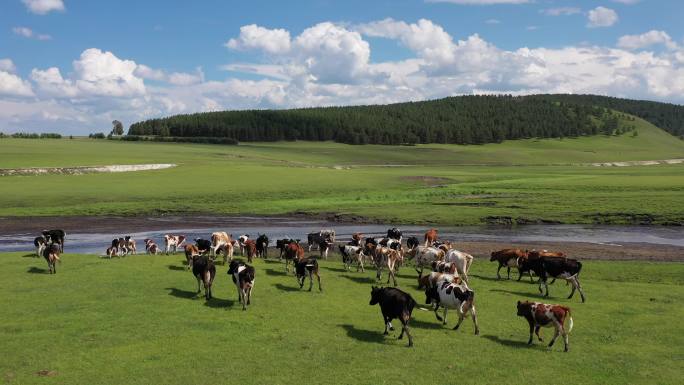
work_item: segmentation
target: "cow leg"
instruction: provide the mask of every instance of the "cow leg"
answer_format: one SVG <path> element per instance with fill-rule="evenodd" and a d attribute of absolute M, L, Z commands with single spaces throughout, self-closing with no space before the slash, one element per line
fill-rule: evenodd
<path fill-rule="evenodd" d="M 577 283 L 574 277 L 567 280 L 565 281 L 572 284 L 572 287 L 570 295 L 569 294 L 568 299 L 571 299 L 575 293 Z"/>
<path fill-rule="evenodd" d="M 317 278 L 318 283 L 319 291 L 322 291 L 321 280 L 320 276 L 318 272 L 318 270 L 315 274 Z"/>
<path fill-rule="evenodd" d="M 503 264 L 499 263 L 499 266 L 497 270 L 497 279 L 501 280 L 499 279 L 501 279 L 500 273 L 500 270 L 503 266 Z"/>
<path fill-rule="evenodd" d="M 561 331 L 563 337 L 564 343 L 564 352 L 568 352 L 569 348 L 569 344 L 568 333 L 565 329 L 564 326 Z"/>
<path fill-rule="evenodd" d="M 410 333 L 409 326 L 410 316 L 411 315 L 406 312 L 404 312 L 401 317 L 402 325 L 402 336 L 404 332 L 405 332 L 408 338 L 409 342 L 408 346 L 411 347 L 413 346 L 413 339 Z"/>
<path fill-rule="evenodd" d="M 464 318 L 464 315 L 460 313 L 459 314 L 459 318 L 457 323 L 453 329 L 454 330 L 458 330 Z"/>
<path fill-rule="evenodd" d="M 577 277 L 575 277 L 574 280 L 576 284 L 577 288 L 577 290 L 579 291 L 583 304 L 585 301 L 585 296 L 582 289 L 581 285 Z"/>
<path fill-rule="evenodd" d="M 536 326 L 534 331 L 540 342 L 543 342 L 543 340 L 539 333 L 540 333 L 540 331 L 541 327 L 537 325 L 538 326 Z"/>
<path fill-rule="evenodd" d="M 530 282 L 532 283 L 534 282 L 533 280 L 532 271 L 530 270 L 528 270 L 528 273 L 530 278 Z"/>
<path fill-rule="evenodd" d="M 246 310 L 247 298 L 246 298 L 247 296 L 246 289 L 242 288 L 244 289 L 241 289 L 242 300 L 243 310 L 244 311 Z"/>
<path fill-rule="evenodd" d="M 443 320 L 443 325 L 446 325 L 447 323 L 447 313 L 448 309 L 445 305 L 444 307 L 443 318 L 442 322 Z"/>
<path fill-rule="evenodd" d="M 555 329 L 553 339 L 552 337 L 551 341 L 548 346 L 549 348 L 552 347 L 560 333 L 560 328 L 562 328 L 562 325 L 559 325 L 557 321 L 554 321 L 554 323 Z"/>
<path fill-rule="evenodd" d="M 308 274 L 310 282 L 310 286 L 308 290 L 309 291 L 311 291 L 313 286 L 313 272 L 311 271 L 309 271 Z"/>
<path fill-rule="evenodd" d="M 475 329 L 475 335 L 479 335 L 479 325 L 477 319 L 476 309 L 475 308 L 473 304 L 470 309 Z"/>
<path fill-rule="evenodd" d="M 535 331 L 535 326 L 531 321 L 527 321 L 529 322 L 529 336 L 528 345 L 532 345 L 533 341 L 533 335 Z"/>
<path fill-rule="evenodd" d="M 197 281 L 197 287 L 198 285 L 197 293 L 200 293 L 201 292 L 200 279 L 199 277 L 196 277 Z"/>
<path fill-rule="evenodd" d="M 511 272 L 510 266 L 507 266 L 507 279 L 510 280 L 510 270 Z"/>
<path fill-rule="evenodd" d="M 518 281 L 520 281 L 522 277 L 523 274 L 522 269 L 521 270 L 518 266 L 518 270 L 519 276 L 517 280 Z"/>
<path fill-rule="evenodd" d="M 439 308 L 440 306 L 438 302 L 434 307 L 434 313 L 438 321 L 443 321 L 443 319 L 438 313 Z"/>

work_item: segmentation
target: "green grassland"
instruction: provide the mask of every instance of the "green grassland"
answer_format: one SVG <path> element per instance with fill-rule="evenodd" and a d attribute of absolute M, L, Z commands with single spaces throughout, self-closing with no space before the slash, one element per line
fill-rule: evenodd
<path fill-rule="evenodd" d="M 634 123 L 639 136 L 624 135 L 540 140 L 530 139 L 483 145 L 353 146 L 328 142 L 247 143 L 234 146 L 112 141 L 83 139 L 41 140 L 0 139 L 0 168 L 153 163 L 177 163 L 178 167 L 164 170 L 113 174 L 19 176 L 0 177 L 0 216 L 46 215 L 132 215 L 177 213 L 272 214 L 332 212 L 401 223 L 455 225 L 483 223 L 488 216 L 505 216 L 531 222 L 545 220 L 567 223 L 684 223 L 684 165 L 617 167 L 586 166 L 590 162 L 601 162 L 684 158 L 684 142 L 637 118 Z"/>
<path fill-rule="evenodd" d="M 384 338 L 379 307 L 367 305 L 375 271 L 344 272 L 337 261 L 321 261 L 323 292 L 302 292 L 280 262 L 258 260 L 253 303 L 245 313 L 237 303 L 237 293 L 223 266 L 218 266 L 212 301 L 196 296 L 196 281 L 183 265 L 183 256 L 133 256 L 109 260 L 90 255 L 64 254 L 56 276 L 47 275 L 45 261 L 22 253 L 0 254 L 0 378 L 8 384 L 101 384 L 108 383 L 145 384 L 268 383 L 279 384 L 493 384 L 539 382 L 590 383 L 681 384 L 684 339 L 678 325 L 684 314 L 680 301 L 684 294 L 684 264 L 673 263 L 617 262 L 586 261 L 581 276 L 588 302 L 565 299 L 570 288 L 560 281 L 551 286 L 549 302 L 570 305 L 574 322 L 569 353 L 563 353 L 561 340 L 551 350 L 539 344 L 527 347 L 527 322 L 516 316 L 516 300 L 539 300 L 536 284 L 495 280 L 495 265 L 477 258 L 471 271 L 471 286 L 475 290 L 481 336 L 474 336 L 471 319 L 465 320 L 459 331 L 451 330 L 457 319 L 452 311 L 444 328 L 430 312 L 415 310 L 411 325 L 416 347 L 410 349 L 397 339 L 398 331 Z M 405 266 L 399 273 L 399 284 L 422 305 L 425 295 L 416 289 L 414 269 Z M 544 329 L 543 335 L 548 343 L 552 329 Z M 49 377 L 38 376 L 38 371 L 50 371 Z"/>

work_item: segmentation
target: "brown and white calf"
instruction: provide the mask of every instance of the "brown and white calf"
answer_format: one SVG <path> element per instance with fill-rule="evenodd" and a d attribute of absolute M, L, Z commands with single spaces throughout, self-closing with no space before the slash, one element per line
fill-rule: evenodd
<path fill-rule="evenodd" d="M 193 263 L 193 258 L 196 256 L 200 255 L 198 248 L 195 245 L 191 244 L 186 244 L 184 248 L 185 256 L 186 256 L 187 268 L 189 271 L 192 267 Z"/>
<path fill-rule="evenodd" d="M 124 239 L 125 240 L 127 249 L 129 254 L 137 254 L 137 248 L 136 241 L 130 236 L 125 236 Z"/>
<path fill-rule="evenodd" d="M 43 252 L 43 256 L 47 262 L 50 274 L 56 274 L 56 262 L 59 261 L 61 262 L 60 257 L 61 248 L 59 244 L 51 244 L 46 246 Z"/>
<path fill-rule="evenodd" d="M 380 281 L 383 268 L 387 267 L 388 271 L 388 277 L 387 284 L 389 284 L 391 278 L 392 279 L 395 287 L 397 286 L 396 276 L 395 275 L 397 266 L 404 260 L 400 252 L 388 247 L 377 246 L 375 250 L 374 260 L 377 271 L 375 280 Z"/>
<path fill-rule="evenodd" d="M 117 246 L 110 246 L 110 247 L 106 249 L 106 256 L 110 258 L 110 260 L 113 256 L 117 256 L 119 255 L 118 248 Z"/>
<path fill-rule="evenodd" d="M 224 255 L 223 262 L 226 263 L 229 255 L 232 260 L 233 250 L 232 236 L 224 232 L 214 232 L 211 236 L 211 250 L 210 255 L 214 257 L 218 256 L 219 250 L 222 250 Z"/>
<path fill-rule="evenodd" d="M 418 289 L 429 288 L 436 287 L 439 282 L 446 282 L 458 284 L 465 284 L 461 278 L 456 274 L 451 274 L 439 272 L 433 272 L 429 274 L 418 278 Z"/>
<path fill-rule="evenodd" d="M 444 260 L 445 256 L 444 250 L 432 247 L 421 246 L 417 246 L 405 252 L 410 260 L 415 259 L 415 269 L 418 273 L 420 278 L 422 275 L 423 269 L 426 267 L 430 267 L 434 261 L 440 261 Z"/>
<path fill-rule="evenodd" d="M 155 255 L 159 253 L 161 251 L 157 244 L 151 239 L 146 239 L 144 240 L 146 247 L 146 253 Z"/>
<path fill-rule="evenodd" d="M 529 326 L 529 337 L 528 344 L 532 345 L 533 339 L 533 333 L 536 334 L 540 342 L 543 340 L 539 333 L 541 327 L 555 327 L 554 335 L 548 346 L 551 347 L 559 335 L 562 335 L 565 346 L 564 351 L 567 352 L 569 348 L 568 334 L 572 331 L 573 321 L 571 315 L 571 311 L 569 307 L 559 305 L 525 301 L 525 302 L 517 301 L 517 315 L 527 319 Z M 568 319 L 568 328 L 564 325 Z"/>
<path fill-rule="evenodd" d="M 284 253 L 285 263 L 286 272 L 289 272 L 289 264 L 292 260 L 294 267 L 298 260 L 304 258 L 304 248 L 300 245 L 298 241 L 293 241 L 286 245 Z"/>
<path fill-rule="evenodd" d="M 237 240 L 238 240 L 239 247 L 241 256 L 244 256 L 244 248 L 245 244 L 249 238 L 249 234 L 242 234 L 244 235 L 240 235 Z"/>
<path fill-rule="evenodd" d="M 499 265 L 497 271 L 497 278 L 501 279 L 500 273 L 500 269 L 507 266 L 507 276 L 510 280 L 510 273 L 511 267 L 518 268 L 518 262 L 520 258 L 527 258 L 528 253 L 520 249 L 504 249 L 502 250 L 495 251 L 491 253 L 490 262 L 497 261 Z"/>
<path fill-rule="evenodd" d="M 166 234 L 165 236 L 164 234 L 165 244 L 165 252 L 167 256 L 171 250 L 174 254 L 175 253 L 177 252 L 177 248 L 181 246 L 181 244 L 185 241 L 186 237 L 183 235 L 172 235 Z"/>
<path fill-rule="evenodd" d="M 257 254 L 257 250 L 256 243 L 254 240 L 250 239 L 244 243 L 244 250 L 247 256 L 248 260 L 248 262 L 252 263 L 253 259 Z"/>

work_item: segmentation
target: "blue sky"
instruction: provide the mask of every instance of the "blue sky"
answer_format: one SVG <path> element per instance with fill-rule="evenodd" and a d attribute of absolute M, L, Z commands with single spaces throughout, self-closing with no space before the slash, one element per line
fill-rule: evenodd
<path fill-rule="evenodd" d="M 180 113 L 226 109 L 275 108 L 366 103 L 385 103 L 476 93 L 504 93 L 523 94 L 542 92 L 592 93 L 684 103 L 684 27 L 679 19 L 684 13 L 684 2 L 671 0 L 606 0 L 602 1 L 532 0 L 264 1 L 171 1 L 4 0 L 0 8 L 0 131 L 54 131 L 79 134 L 108 130 L 111 119 L 120 119 L 127 125 L 141 119 Z"/>

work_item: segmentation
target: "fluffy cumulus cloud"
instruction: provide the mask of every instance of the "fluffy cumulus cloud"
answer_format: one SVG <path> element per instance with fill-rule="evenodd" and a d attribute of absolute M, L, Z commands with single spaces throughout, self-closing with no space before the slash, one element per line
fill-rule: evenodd
<path fill-rule="evenodd" d="M 22 1 L 30 12 L 37 14 L 43 15 L 53 11 L 64 11 L 65 7 L 62 0 L 22 0 Z"/>
<path fill-rule="evenodd" d="M 667 48 L 672 50 L 677 49 L 678 45 L 673 40 L 666 32 L 657 30 L 652 30 L 639 35 L 626 35 L 619 38 L 617 46 L 622 48 L 635 50 L 655 45 L 663 45 Z"/>
<path fill-rule="evenodd" d="M 225 44 L 227 48 L 242 50 L 258 49 L 270 54 L 282 54 L 288 52 L 291 44 L 290 33 L 283 29 L 270 29 L 253 24 L 240 27 L 240 34 L 238 38 L 232 38 Z"/>
<path fill-rule="evenodd" d="M 172 114 L 229 109 L 306 107 L 313 106 L 388 103 L 476 93 L 508 93 L 518 95 L 534 93 L 590 93 L 684 103 L 684 50 L 664 31 L 649 31 L 640 35 L 627 35 L 620 38 L 614 47 L 583 45 L 557 48 L 525 47 L 511 50 L 501 48 L 477 34 L 453 36 L 440 25 L 426 19 L 409 22 L 385 19 L 359 25 L 324 22 L 313 25 L 297 33 L 254 25 L 242 27 L 226 45 L 228 50 L 256 52 L 253 62 L 232 62 L 222 66 L 228 76 L 223 80 L 206 80 L 201 67 L 185 73 L 153 67 L 95 48 L 87 49 L 67 68 L 34 68 L 24 80 L 10 59 L 0 59 L 0 130 L 50 127 L 55 129 L 80 127 L 81 133 L 107 130 L 112 119 L 118 119 L 127 124 L 144 119 Z M 392 40 L 410 51 L 409 59 L 372 62 L 370 38 Z M 252 74 L 249 81 L 235 73 Z"/>
<path fill-rule="evenodd" d="M 605 27 L 609 27 L 613 25 L 617 22 L 619 18 L 616 12 L 612 9 L 600 6 L 589 11 L 587 16 L 588 18 L 588 22 L 587 26 L 591 28 Z"/>

